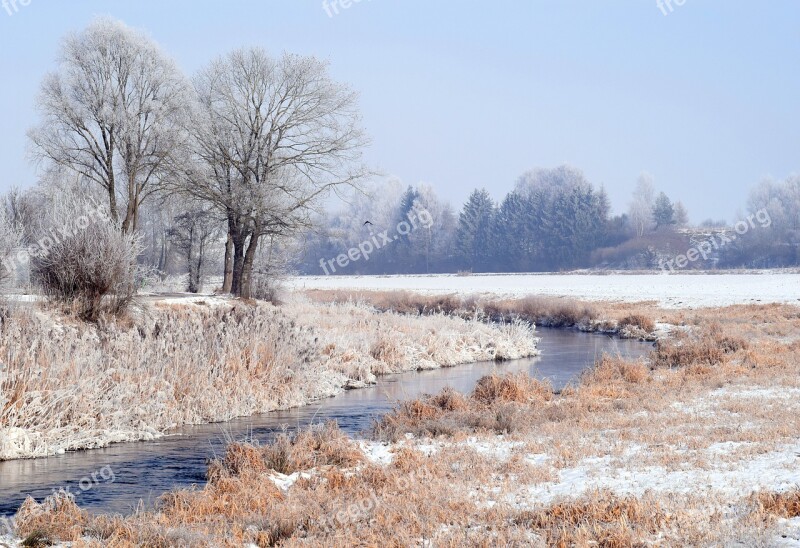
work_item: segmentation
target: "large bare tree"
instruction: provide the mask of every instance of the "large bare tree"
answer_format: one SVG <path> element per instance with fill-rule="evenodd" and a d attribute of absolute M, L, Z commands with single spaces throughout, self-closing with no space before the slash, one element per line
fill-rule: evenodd
<path fill-rule="evenodd" d="M 311 214 L 327 195 L 344 186 L 356 185 L 369 173 L 361 161 L 362 148 L 367 144 L 356 103 L 356 94 L 330 78 L 326 64 L 314 58 L 288 54 L 273 58 L 260 48 L 235 51 L 213 62 L 196 77 L 195 85 L 200 111 L 195 118 L 196 151 L 203 169 L 192 173 L 186 189 L 197 197 L 216 205 L 228 220 L 228 241 L 224 289 L 243 297 L 250 297 L 254 262 L 261 239 L 290 237 L 311 224 Z"/>
<path fill-rule="evenodd" d="M 126 232 L 135 231 L 140 204 L 159 188 L 161 183 L 178 169 L 174 162 L 187 144 L 185 130 L 191 87 L 174 64 L 150 38 L 116 20 L 101 18 L 94 21 L 84 31 L 67 36 L 63 43 L 58 70 L 44 78 L 38 103 L 42 118 L 40 125 L 30 131 L 34 154 L 39 158 L 82 174 L 106 190 L 111 218 Z"/>

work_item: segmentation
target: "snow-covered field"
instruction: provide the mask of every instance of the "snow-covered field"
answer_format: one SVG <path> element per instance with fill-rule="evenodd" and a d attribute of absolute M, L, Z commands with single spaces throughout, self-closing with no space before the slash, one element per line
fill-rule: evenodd
<path fill-rule="evenodd" d="M 667 308 L 688 308 L 726 306 L 737 304 L 772 303 L 800 303 L 800 273 L 756 271 L 745 274 L 583 274 L 530 274 L 472 275 L 342 276 L 294 277 L 289 280 L 290 286 L 297 289 L 396 290 L 409 290 L 430 293 L 491 294 L 502 297 L 519 297 L 529 295 L 565 296 L 584 300 L 633 302 L 654 301 Z"/>

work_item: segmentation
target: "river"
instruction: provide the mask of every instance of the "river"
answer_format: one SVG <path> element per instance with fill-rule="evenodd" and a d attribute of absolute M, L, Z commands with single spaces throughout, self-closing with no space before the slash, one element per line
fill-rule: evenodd
<path fill-rule="evenodd" d="M 479 363 L 429 371 L 413 372 L 381 377 L 375 386 L 346 392 L 338 396 L 305 407 L 234 420 L 230 422 L 182 428 L 157 441 L 116 444 L 107 448 L 76 452 L 42 459 L 0 462 L 0 517 L 14 514 L 28 494 L 40 501 L 54 490 L 63 488 L 74 494 L 79 505 L 89 511 L 128 514 L 142 501 L 145 506 L 151 506 L 161 494 L 170 489 L 204 484 L 207 460 L 221 454 L 227 442 L 248 439 L 268 441 L 283 429 L 294 429 L 314 423 L 336 420 L 343 430 L 355 436 L 368 429 L 374 419 L 392 409 L 398 401 L 437 392 L 449 385 L 462 393 L 471 391 L 478 379 L 494 370 L 501 372 L 527 372 L 538 378 L 549 379 L 557 390 L 574 379 L 605 352 L 634 358 L 647 354 L 652 348 L 651 344 L 568 330 L 537 329 L 541 355 L 534 358 L 498 363 Z"/>

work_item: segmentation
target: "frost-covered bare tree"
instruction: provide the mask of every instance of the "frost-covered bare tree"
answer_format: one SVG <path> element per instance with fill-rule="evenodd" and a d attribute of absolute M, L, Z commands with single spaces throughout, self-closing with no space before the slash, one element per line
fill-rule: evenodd
<path fill-rule="evenodd" d="M 643 172 L 638 178 L 637 183 L 629 209 L 629 219 L 637 237 L 641 237 L 655 226 L 655 222 L 653 218 L 653 209 L 655 201 L 655 187 L 653 183 L 653 177 L 649 174 Z"/>
<path fill-rule="evenodd" d="M 741 212 L 736 218 L 741 221 L 749 216 L 754 226 L 743 236 L 737 239 L 735 251 L 739 251 L 739 255 L 729 253 L 730 264 L 737 266 L 741 264 L 759 267 L 774 267 L 800 264 L 800 176 L 794 175 L 783 181 L 764 180 L 751 191 L 747 206 L 747 215 Z"/>
<path fill-rule="evenodd" d="M 14 221 L 11 213 L 6 206 L 6 204 L 0 204 L 0 292 L 4 292 L 7 285 L 12 279 L 16 271 L 13 254 L 17 249 L 21 242 L 21 229 Z"/>
<path fill-rule="evenodd" d="M 432 272 L 446 269 L 448 261 L 453 259 L 455 234 L 457 227 L 457 218 L 450 205 L 439 198 L 432 186 L 423 184 L 417 187 L 418 195 L 414 205 L 418 218 L 422 211 L 427 219 L 423 219 L 423 224 L 409 234 L 409 240 L 420 256 L 420 264 L 424 258 L 424 273 Z"/>
<path fill-rule="evenodd" d="M 251 296 L 252 272 L 262 238 L 288 238 L 311 225 L 313 212 L 325 197 L 343 187 L 357 185 L 369 172 L 361 162 L 361 152 L 367 141 L 361 126 L 355 93 L 330 78 L 326 64 L 314 58 L 288 54 L 275 58 L 258 48 L 235 51 L 213 62 L 196 77 L 195 84 L 200 109 L 194 131 L 198 157 L 204 169 L 192 172 L 183 190 L 219 208 L 226 218 L 230 242 L 226 258 L 226 278 L 223 289 L 241 297 Z"/>
<path fill-rule="evenodd" d="M 172 228 L 168 230 L 168 237 L 180 254 L 185 260 L 188 273 L 188 283 L 187 290 L 191 293 L 197 293 L 202 289 L 204 273 L 209 250 L 219 236 L 221 224 L 216 216 L 216 210 L 201 206 L 192 207 L 175 217 Z"/>
<path fill-rule="evenodd" d="M 149 37 L 115 20 L 99 17 L 83 31 L 66 36 L 62 46 L 58 70 L 44 78 L 38 102 L 42 122 L 28 133 L 37 158 L 80 173 L 103 188 L 107 196 L 110 215 L 114 222 L 120 222 L 123 233 L 136 230 L 139 209 L 143 201 L 160 188 L 162 182 L 177 171 L 177 158 L 185 157 L 187 113 L 191 88 L 176 66 Z"/>
<path fill-rule="evenodd" d="M 174 249 L 173 244 L 169 236 L 170 231 L 175 228 L 175 218 L 187 210 L 186 201 L 179 196 L 166 194 L 159 194 L 159 196 L 144 203 L 140 210 L 139 216 L 138 231 L 142 236 L 142 242 L 144 246 L 144 252 L 139 258 L 139 262 L 149 266 L 163 281 L 168 275 L 183 272 L 183 265 Z"/>
<path fill-rule="evenodd" d="M 31 226 L 33 220 L 37 215 L 37 209 L 30 193 L 17 188 L 12 188 L 5 196 L 2 202 L 6 213 L 12 224 L 20 230 L 24 236 L 26 227 Z"/>
<path fill-rule="evenodd" d="M 569 165 L 563 165 L 553 168 L 535 168 L 523 174 L 516 183 L 515 191 L 527 199 L 537 193 L 542 194 L 545 199 L 549 199 L 553 195 L 575 188 L 588 188 L 590 184 L 581 170 Z"/>

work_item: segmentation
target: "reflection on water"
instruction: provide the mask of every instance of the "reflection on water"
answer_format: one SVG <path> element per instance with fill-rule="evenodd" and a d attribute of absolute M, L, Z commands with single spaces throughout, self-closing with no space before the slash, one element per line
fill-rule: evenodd
<path fill-rule="evenodd" d="M 356 435 L 369 427 L 373 419 L 391 409 L 397 401 L 438 392 L 448 385 L 462 392 L 469 392 L 480 377 L 494 370 L 501 372 L 529 371 L 532 376 L 550 379 L 556 389 L 560 389 L 604 352 L 636 358 L 649 352 L 651 345 L 633 341 L 622 341 L 608 337 L 560 330 L 539 329 L 541 357 L 502 363 L 480 363 L 430 371 L 406 373 L 381 378 L 377 386 L 348 392 L 306 407 L 235 420 L 227 423 L 183 428 L 168 437 L 152 442 L 117 444 L 105 449 L 77 452 L 43 459 L 0 462 L 0 516 L 14 513 L 28 494 L 40 501 L 55 489 L 64 488 L 76 495 L 76 502 L 84 508 L 96 511 L 129 513 L 141 499 L 146 506 L 152 504 L 160 494 L 175 487 L 183 487 L 205 482 L 206 460 L 222 453 L 227 442 L 247 438 L 267 441 L 284 428 L 293 429 L 312 423 L 336 419 L 343 430 Z M 115 481 L 80 481 L 99 476 L 104 467 L 112 468 Z"/>

